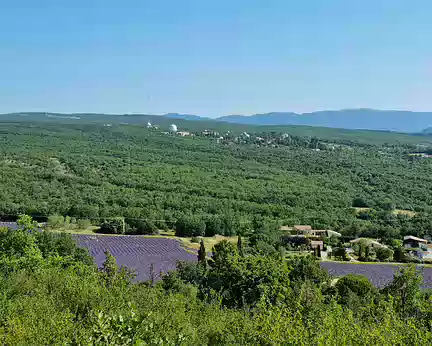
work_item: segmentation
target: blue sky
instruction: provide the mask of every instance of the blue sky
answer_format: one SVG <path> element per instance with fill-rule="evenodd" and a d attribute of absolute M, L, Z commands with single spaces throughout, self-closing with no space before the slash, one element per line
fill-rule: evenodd
<path fill-rule="evenodd" d="M 157 114 L 169 112 L 189 113 L 210 116 L 285 111 L 305 112 L 314 110 L 364 107 L 390 109 L 432 110 L 432 1 L 428 0 L 222 0 L 215 1 L 205 0 L 61 0 L 2 0 L 0 7 L 0 112 L 30 111 L 131 113 L 148 113 Z"/>

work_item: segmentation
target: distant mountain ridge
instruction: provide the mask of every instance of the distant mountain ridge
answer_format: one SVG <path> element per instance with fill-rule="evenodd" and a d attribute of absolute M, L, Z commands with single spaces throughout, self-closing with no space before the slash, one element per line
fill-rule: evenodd
<path fill-rule="evenodd" d="M 425 128 L 432 127 L 432 112 L 393 111 L 389 110 L 359 109 L 347 109 L 349 110 L 329 111 L 320 111 L 300 114 L 289 112 L 276 112 L 261 114 L 257 114 L 250 116 L 244 116 L 234 115 L 221 117 L 217 120 L 232 123 L 263 125 L 300 125 L 326 127 L 336 128 L 378 130 L 386 131 L 409 132 L 422 132 Z"/>
<path fill-rule="evenodd" d="M 162 115 L 167 118 L 177 119 L 188 120 L 196 121 L 203 120 L 210 120 L 209 118 L 203 117 L 197 115 L 187 114 L 172 113 L 169 113 Z"/>
<path fill-rule="evenodd" d="M 425 128 L 432 128 L 432 112 L 420 112 L 368 109 L 348 109 L 344 110 L 337 110 L 319 111 L 308 113 L 280 112 L 273 112 L 248 116 L 242 115 L 231 115 L 219 117 L 215 119 L 211 119 L 195 115 L 172 113 L 165 114 L 164 116 L 175 119 L 192 120 L 214 120 L 231 123 L 250 125 L 298 125 L 350 129 L 356 130 L 356 129 L 418 133 L 423 132 Z"/>
<path fill-rule="evenodd" d="M 242 115 L 230 115 L 217 118 L 210 118 L 191 114 L 169 113 L 162 115 L 140 114 L 112 114 L 78 113 L 67 114 L 38 112 L 25 112 L 5 114 L 0 115 L 0 120 L 9 121 L 19 118 L 30 118 L 37 120 L 60 118 L 74 120 L 85 119 L 98 122 L 142 123 L 149 121 L 161 121 L 165 122 L 184 121 L 195 121 L 218 122 L 248 125 L 295 125 L 336 128 L 355 130 L 359 129 L 413 133 L 432 134 L 432 112 L 422 112 L 364 109 L 348 109 L 335 111 L 320 111 L 300 114 L 292 112 L 273 112 L 248 116 Z"/>

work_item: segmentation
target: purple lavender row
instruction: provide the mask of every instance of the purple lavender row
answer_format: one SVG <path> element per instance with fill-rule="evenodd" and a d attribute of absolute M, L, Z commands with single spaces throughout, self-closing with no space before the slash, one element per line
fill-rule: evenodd
<path fill-rule="evenodd" d="M 329 274 L 336 276 L 344 276 L 348 274 L 357 274 L 366 276 L 376 287 L 382 288 L 391 282 L 398 269 L 397 265 L 381 264 L 358 264 L 348 263 L 326 262 L 320 262 L 322 267 L 328 270 Z M 432 288 L 432 268 L 423 267 L 424 284 L 423 287 Z"/>
<path fill-rule="evenodd" d="M 161 271 L 165 273 L 175 268 L 177 261 L 196 261 L 196 256 L 187 252 L 181 247 L 180 242 L 174 239 L 158 238 L 148 238 L 137 236 L 107 236 L 77 235 L 75 237 L 79 245 L 88 249 L 98 266 L 102 265 L 105 259 L 104 252 L 108 249 L 116 258 L 119 266 L 125 266 L 135 271 L 137 275 L 136 280 L 141 281 L 150 279 L 150 270 L 152 264 L 157 277 Z M 361 264 L 326 262 L 321 262 L 321 266 L 326 269 L 332 276 L 343 276 L 349 274 L 358 274 L 366 276 L 376 287 L 383 287 L 392 281 L 394 274 L 397 270 L 397 266 L 382 264 Z M 424 282 L 424 286 L 432 288 L 432 268 L 423 268 Z"/>
<path fill-rule="evenodd" d="M 174 239 L 158 238 L 148 238 L 137 236 L 104 236 L 76 235 L 75 238 L 79 246 L 86 247 L 94 258 L 97 265 L 101 267 L 105 259 L 104 252 L 108 250 L 116 258 L 118 266 L 125 266 L 135 271 L 137 276 L 135 281 L 142 281 L 149 280 L 151 276 L 151 267 L 153 264 L 153 270 L 156 278 L 160 277 L 160 273 L 165 273 L 171 270 L 174 270 L 178 261 L 196 261 L 196 256 L 187 252 L 181 247 L 180 242 Z"/>

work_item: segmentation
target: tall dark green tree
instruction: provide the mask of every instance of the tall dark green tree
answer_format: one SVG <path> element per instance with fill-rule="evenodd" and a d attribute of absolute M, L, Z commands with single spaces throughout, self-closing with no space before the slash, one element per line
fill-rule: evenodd
<path fill-rule="evenodd" d="M 364 248 L 363 244 L 360 244 L 359 246 L 359 250 L 358 257 L 361 258 L 363 257 L 364 249 Z"/>
<path fill-rule="evenodd" d="M 238 252 L 240 256 L 244 256 L 244 254 L 243 245 L 242 238 L 239 234 L 238 238 L 237 245 Z"/>
<path fill-rule="evenodd" d="M 204 242 L 205 241 L 201 240 L 200 245 L 200 247 L 198 251 L 198 261 L 201 263 L 205 263 L 206 261 L 206 251 L 205 247 Z"/>
<path fill-rule="evenodd" d="M 394 260 L 399 263 L 404 261 L 404 256 L 403 249 L 402 247 L 398 247 L 395 249 L 394 256 Z"/>

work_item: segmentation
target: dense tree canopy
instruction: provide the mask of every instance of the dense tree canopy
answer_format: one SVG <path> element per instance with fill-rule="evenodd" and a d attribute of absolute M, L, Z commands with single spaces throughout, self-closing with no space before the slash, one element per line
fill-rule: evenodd
<path fill-rule="evenodd" d="M 44 220 L 54 214 L 102 223 L 106 218 L 124 217 L 128 220 L 148 220 L 153 224 L 131 225 L 143 232 L 153 232 L 154 228 L 177 228 L 177 233 L 191 233 L 197 235 L 221 233 L 226 235 L 241 234 L 255 228 L 257 220 L 282 224 L 309 224 L 317 228 L 332 228 L 352 237 L 360 235 L 381 237 L 389 231 L 394 232 L 392 238 L 407 234 L 423 236 L 432 232 L 431 206 L 432 166 L 430 159 L 411 159 L 406 154 L 415 148 L 407 144 L 369 145 L 343 141 L 318 140 L 311 137 L 286 136 L 277 147 L 258 146 L 254 143 L 232 144 L 217 144 L 213 138 L 171 136 L 137 126 L 63 125 L 46 124 L 40 125 L 2 123 L 0 127 L 0 214 L 5 218 L 13 218 L 23 212 Z M 316 150 L 317 143 L 325 143 L 331 150 Z M 269 138 L 278 135 L 276 131 L 260 134 Z M 409 210 L 412 214 L 400 213 L 396 210 Z"/>

